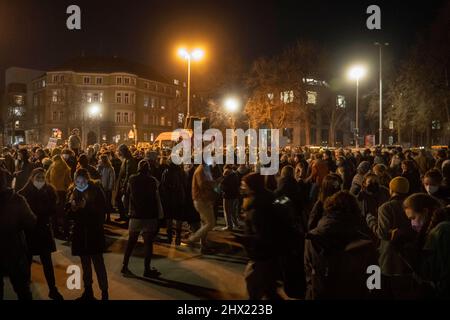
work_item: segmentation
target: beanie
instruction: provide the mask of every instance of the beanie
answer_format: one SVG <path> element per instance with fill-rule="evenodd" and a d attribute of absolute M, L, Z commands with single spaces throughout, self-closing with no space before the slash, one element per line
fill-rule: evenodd
<path fill-rule="evenodd" d="M 393 192 L 401 194 L 407 194 L 409 191 L 409 182 L 406 178 L 402 177 L 397 177 L 393 179 L 392 179 L 389 185 L 389 189 Z"/>

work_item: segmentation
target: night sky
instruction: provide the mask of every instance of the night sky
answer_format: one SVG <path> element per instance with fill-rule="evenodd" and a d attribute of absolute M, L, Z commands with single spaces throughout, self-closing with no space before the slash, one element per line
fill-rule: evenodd
<path fill-rule="evenodd" d="M 396 64 L 415 40 L 419 32 L 427 28 L 448 1 L 443 0 L 409 1 L 394 0 L 386 1 L 347 1 L 341 0 L 327 1 L 313 0 L 281 1 L 277 0 L 265 1 L 242 0 L 238 1 L 176 1 L 166 0 L 152 1 L 132 0 L 124 1 L 32 0 L 0 0 L 0 69 L 2 80 L 5 67 L 18 66 L 45 69 L 57 65 L 67 59 L 81 54 L 92 55 L 117 55 L 153 66 L 165 74 L 176 75 L 184 71 L 182 63 L 175 58 L 175 49 L 178 44 L 201 44 L 207 48 L 207 59 L 194 69 L 199 73 L 211 71 L 225 61 L 224 57 L 237 56 L 247 65 L 255 58 L 274 54 L 297 39 L 310 39 L 330 50 L 334 67 L 332 71 L 338 75 L 349 62 L 360 59 L 376 61 L 377 53 L 373 41 L 387 41 L 391 43 L 387 55 L 390 63 Z M 71 4 L 80 5 L 82 12 L 82 31 L 69 31 L 66 27 L 66 7 Z M 382 11 L 382 31 L 371 31 L 366 28 L 366 7 L 371 4 L 378 4 Z"/>

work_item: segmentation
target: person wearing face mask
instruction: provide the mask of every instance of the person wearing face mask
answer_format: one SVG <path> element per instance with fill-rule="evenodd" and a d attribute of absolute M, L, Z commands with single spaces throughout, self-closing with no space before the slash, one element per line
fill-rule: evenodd
<path fill-rule="evenodd" d="M 435 198 L 427 194 L 420 193 L 409 196 L 404 202 L 405 213 L 410 221 L 416 237 L 411 250 L 405 245 L 402 255 L 416 275 L 419 280 L 421 291 L 421 298 L 450 299 L 450 208 L 441 208 L 441 203 Z"/>
<path fill-rule="evenodd" d="M 56 284 L 54 271 L 51 254 L 56 251 L 56 246 L 52 230 L 51 218 L 56 215 L 57 209 L 57 195 L 53 186 L 45 182 L 45 171 L 41 167 L 33 170 L 29 180 L 22 190 L 18 193 L 23 196 L 27 201 L 31 209 L 37 218 L 37 222 L 35 228 L 25 233 L 28 246 L 29 256 L 28 260 L 31 267 L 33 256 L 38 255 L 44 270 L 44 274 L 49 288 L 49 298 L 55 300 L 63 300 L 62 296 L 57 289 Z"/>
<path fill-rule="evenodd" d="M 406 231 L 411 230 L 411 225 L 404 212 L 403 203 L 409 192 L 409 183 L 407 179 L 403 177 L 397 177 L 392 179 L 389 186 L 390 196 L 390 200 L 379 207 L 377 217 L 369 213 L 366 217 L 366 221 L 369 227 L 379 240 L 379 256 L 378 263 L 381 269 L 382 277 L 382 286 L 388 298 L 408 298 L 409 285 L 411 278 L 411 271 L 401 257 L 392 240 L 391 232 L 395 229 L 401 229 Z"/>
<path fill-rule="evenodd" d="M 92 275 L 92 264 L 94 265 L 99 285 L 102 292 L 102 300 L 108 300 L 108 282 L 106 269 L 103 256 L 105 249 L 105 241 L 103 224 L 106 211 L 106 201 L 102 189 L 94 182 L 90 178 L 88 171 L 85 169 L 78 169 L 75 175 L 74 184 L 69 190 L 67 208 L 69 219 L 74 220 L 74 225 L 72 239 L 72 255 L 76 256 L 80 256 L 83 272 L 84 291 L 79 300 L 95 300 L 92 284 L 93 282 Z"/>
<path fill-rule="evenodd" d="M 389 200 L 389 189 L 381 185 L 380 185 L 378 176 L 374 174 L 367 174 L 364 178 L 362 189 L 357 198 L 361 209 L 361 213 L 365 216 L 369 214 L 374 215 L 372 216 L 377 217 L 378 213 L 378 208 L 383 204 Z"/>
<path fill-rule="evenodd" d="M 446 187 L 442 185 L 443 178 L 439 170 L 435 169 L 430 169 L 432 170 L 427 171 L 423 178 L 423 186 L 426 192 L 430 195 L 440 200 L 443 205 L 447 205 L 450 204 L 450 190 Z"/>

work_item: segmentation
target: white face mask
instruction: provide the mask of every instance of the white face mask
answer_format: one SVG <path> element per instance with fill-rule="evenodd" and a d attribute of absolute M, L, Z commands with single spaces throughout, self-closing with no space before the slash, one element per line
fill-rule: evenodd
<path fill-rule="evenodd" d="M 45 182 L 34 181 L 33 184 L 38 190 L 42 189 L 42 188 L 45 184 Z"/>
<path fill-rule="evenodd" d="M 64 154 L 63 153 L 62 158 L 67 161 L 69 159 L 69 155 L 68 154 Z"/>
<path fill-rule="evenodd" d="M 431 195 L 435 193 L 439 190 L 439 186 L 431 185 L 426 185 L 425 188 L 427 192 L 427 193 Z"/>

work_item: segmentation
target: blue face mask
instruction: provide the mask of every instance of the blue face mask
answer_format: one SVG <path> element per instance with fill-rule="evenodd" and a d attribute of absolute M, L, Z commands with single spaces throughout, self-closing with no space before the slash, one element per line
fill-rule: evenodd
<path fill-rule="evenodd" d="M 86 189 L 87 191 L 87 189 L 89 185 L 87 184 L 77 184 L 76 187 L 77 190 L 81 192 L 84 192 Z"/>

